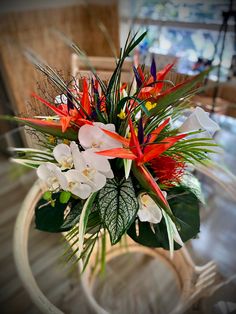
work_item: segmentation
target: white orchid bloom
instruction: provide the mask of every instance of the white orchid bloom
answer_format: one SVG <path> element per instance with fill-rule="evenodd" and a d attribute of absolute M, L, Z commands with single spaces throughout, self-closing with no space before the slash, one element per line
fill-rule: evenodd
<path fill-rule="evenodd" d="M 73 169 L 72 170 L 68 170 L 65 174 L 67 181 L 67 185 L 66 190 L 77 196 L 82 199 L 87 199 L 91 193 L 92 191 L 91 187 L 87 184 L 82 183 L 80 180 L 80 174 L 77 170 Z"/>
<path fill-rule="evenodd" d="M 162 213 L 161 209 L 147 193 L 142 193 L 138 196 L 139 206 L 140 206 L 137 214 L 140 220 L 140 221 L 145 222 L 150 222 L 148 223 L 156 224 L 160 222 L 162 218 Z M 162 192 L 164 193 L 162 194 L 166 196 L 166 192 Z"/>
<path fill-rule="evenodd" d="M 67 104 L 67 96 L 64 94 L 60 94 L 62 95 L 57 95 L 54 100 L 54 103 L 57 104 Z"/>
<path fill-rule="evenodd" d="M 113 177 L 113 174 L 111 170 L 109 162 L 106 158 L 97 158 L 97 156 L 94 152 L 90 150 L 82 152 L 80 152 L 78 147 L 75 143 L 71 146 L 74 166 L 78 173 L 78 178 L 81 183 L 88 184 L 91 188 L 92 192 L 96 192 L 106 185 L 106 177 Z"/>
<path fill-rule="evenodd" d="M 71 169 L 73 166 L 73 161 L 71 147 L 65 144 L 61 143 L 62 144 L 59 144 L 54 148 L 53 153 L 54 157 L 59 164 L 62 170 L 69 169 Z"/>
<path fill-rule="evenodd" d="M 61 188 L 65 190 L 66 190 L 67 186 L 67 181 L 65 175 L 61 172 L 60 168 L 55 165 L 55 164 L 48 162 L 45 163 L 40 165 L 37 169 L 37 174 L 40 179 L 47 185 L 50 191 L 55 191 L 60 189 Z"/>
<path fill-rule="evenodd" d="M 80 143 L 83 147 L 84 149 L 88 149 L 92 148 L 95 151 L 99 151 L 122 147 L 122 144 L 117 141 L 113 139 L 102 131 L 102 129 L 105 129 L 110 131 L 115 132 L 115 128 L 114 124 L 105 124 L 98 122 L 94 122 L 93 125 L 84 125 L 80 128 L 78 136 Z M 108 159 L 112 159 L 114 157 L 107 157 Z"/>
<path fill-rule="evenodd" d="M 105 156 L 101 156 L 96 154 L 93 149 L 89 149 L 82 152 L 83 158 L 85 159 L 88 166 L 94 168 L 105 175 L 108 178 L 112 178 L 114 177 L 110 164 L 108 160 Z"/>
<path fill-rule="evenodd" d="M 207 137 L 211 138 L 214 134 L 216 131 L 220 129 L 219 125 L 215 122 L 209 117 L 209 113 L 205 112 L 202 108 L 198 107 L 196 107 L 194 111 L 192 113 L 179 128 L 180 132 L 188 132 L 197 130 L 201 130 L 205 131 L 195 135 L 193 136 L 195 137 L 199 137 L 199 138 L 203 137 Z"/>

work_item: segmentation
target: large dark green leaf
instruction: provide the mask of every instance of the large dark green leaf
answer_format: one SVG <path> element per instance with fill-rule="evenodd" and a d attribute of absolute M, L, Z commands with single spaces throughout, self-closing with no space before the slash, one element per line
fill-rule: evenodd
<path fill-rule="evenodd" d="M 203 203 L 205 202 L 203 194 L 202 195 L 201 185 L 199 181 L 195 176 L 190 173 L 187 173 L 182 177 L 181 182 L 181 186 L 192 192 L 199 200 L 200 201 Z"/>
<path fill-rule="evenodd" d="M 65 204 L 60 202 L 60 193 L 53 193 L 52 198 L 53 202 L 44 200 L 43 197 L 37 204 L 35 210 L 35 222 L 36 228 L 42 231 L 53 232 L 58 232 L 67 231 L 71 229 L 79 220 L 81 211 L 83 206 L 81 200 L 76 200 L 71 198 L 69 202 Z"/>
<path fill-rule="evenodd" d="M 134 219 L 136 215 L 138 208 L 138 203 L 133 186 L 131 179 L 127 180 L 123 179 L 119 181 L 115 179 L 110 179 L 102 190 L 100 190 L 97 199 L 96 205 L 100 213 L 101 219 L 108 230 L 110 235 L 111 243 L 114 244 L 118 242 L 123 234 L 127 231 Z"/>
<path fill-rule="evenodd" d="M 79 221 L 81 212 L 83 207 L 83 206 L 82 202 L 78 202 L 76 205 L 71 208 L 69 212 L 64 219 L 64 221 L 60 228 L 60 231 L 67 231 L 74 227 Z"/>
<path fill-rule="evenodd" d="M 199 209 L 199 201 L 197 197 L 190 190 L 183 187 L 175 187 L 168 192 L 169 197 L 173 196 L 173 198 L 170 198 L 168 202 L 172 210 L 175 217 L 176 217 L 176 221 L 180 228 L 179 233 L 182 240 L 184 242 L 196 236 L 199 231 L 200 226 Z M 143 245 L 151 247 L 161 247 L 165 249 L 169 249 L 169 245 L 167 231 L 165 222 L 163 218 L 162 218 L 161 222 L 153 226 L 155 231 L 155 234 L 152 230 L 149 223 L 143 222 L 138 221 L 139 225 L 139 235 L 136 234 L 135 221 L 131 226 L 127 232 L 132 239 L 137 242 Z M 181 247 L 175 243 L 175 249 L 179 249 Z"/>

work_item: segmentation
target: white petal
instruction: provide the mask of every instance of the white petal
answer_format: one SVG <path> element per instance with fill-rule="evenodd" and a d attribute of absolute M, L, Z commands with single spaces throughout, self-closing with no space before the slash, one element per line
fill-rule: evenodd
<path fill-rule="evenodd" d="M 138 215 L 140 220 L 143 221 L 147 221 L 151 223 L 156 224 L 160 222 L 162 218 L 162 213 L 159 207 L 157 206 L 155 207 L 149 207 L 146 209 L 142 209 L 138 211 Z"/>
<path fill-rule="evenodd" d="M 39 178 L 43 180 L 47 180 L 47 178 L 51 176 L 54 172 L 59 171 L 60 173 L 60 168 L 55 165 L 55 164 L 48 162 L 45 163 L 41 165 L 37 168 L 37 174 Z"/>
<path fill-rule="evenodd" d="M 137 214 L 140 220 L 140 221 L 145 222 L 150 221 L 151 217 L 149 212 L 148 210 L 140 209 L 139 209 Z"/>
<path fill-rule="evenodd" d="M 74 169 L 70 170 L 69 170 L 65 172 L 65 175 L 69 183 L 70 182 L 79 182 L 79 171 L 78 171 Z"/>
<path fill-rule="evenodd" d="M 180 128 L 179 127 L 180 132 L 187 132 L 195 130 L 199 130 L 199 129 L 207 131 L 211 138 L 212 135 L 213 136 L 216 131 L 220 129 L 218 124 L 212 120 L 209 116 L 209 113 L 206 113 L 202 108 L 198 107 L 193 111 L 193 112 L 185 121 Z M 198 137 L 204 137 L 204 133 L 200 133 Z"/>
<path fill-rule="evenodd" d="M 54 147 L 53 154 L 56 160 L 60 163 L 64 157 L 70 157 L 71 155 L 71 150 L 69 146 L 65 144 L 61 143 L 62 144 L 58 144 L 55 148 Z"/>
<path fill-rule="evenodd" d="M 62 95 L 57 95 L 55 98 L 54 103 L 57 104 L 67 104 L 67 98 L 65 94 L 60 94 Z"/>
<path fill-rule="evenodd" d="M 93 148 L 97 150 L 98 151 L 115 148 L 120 147 L 122 147 L 122 144 L 112 138 L 104 133 L 101 128 L 112 130 L 114 133 L 115 127 L 115 126 L 111 124 L 105 125 L 102 123 L 94 123 L 94 125 L 93 126 L 89 125 L 85 125 L 80 128 L 78 136 L 80 143 L 83 147 L 84 149 Z"/>
<path fill-rule="evenodd" d="M 112 138 L 105 134 L 105 136 L 104 136 L 102 144 L 100 146 L 100 150 L 103 150 L 115 148 L 121 148 L 122 146 L 123 145 L 119 142 L 113 139 Z"/>
<path fill-rule="evenodd" d="M 65 174 L 60 171 L 56 171 L 55 173 L 57 178 L 58 178 L 59 183 L 61 188 L 66 191 L 68 188 L 68 182 L 66 178 Z"/>
<path fill-rule="evenodd" d="M 65 174 L 66 177 L 68 182 L 67 188 L 70 192 L 79 197 L 83 199 L 85 199 L 89 196 L 91 192 L 91 188 L 89 185 L 81 183 L 80 180 L 80 172 L 74 169 L 67 171 Z"/>
<path fill-rule="evenodd" d="M 205 112 L 202 108 L 198 107 L 195 109 L 195 113 L 199 122 L 200 125 L 201 123 L 202 128 L 206 130 L 213 136 L 216 131 L 220 129 L 219 125 L 209 117 L 209 113 Z"/>
<path fill-rule="evenodd" d="M 138 214 L 139 219 L 142 221 L 147 221 L 151 223 L 156 224 L 160 222 L 162 218 L 162 213 L 160 208 L 159 207 L 147 193 L 141 193 L 138 198 L 139 202 L 140 208 L 137 214 Z"/>
<path fill-rule="evenodd" d="M 47 180 L 47 179 L 50 175 L 50 171 L 45 163 L 43 164 L 41 164 L 37 169 L 37 173 L 38 177 L 42 180 Z"/>
<path fill-rule="evenodd" d="M 87 199 L 91 193 L 92 190 L 90 186 L 86 184 L 80 183 L 80 185 L 79 186 L 75 186 L 71 191 L 73 194 L 81 198 L 82 199 Z"/>
<path fill-rule="evenodd" d="M 111 179 L 114 178 L 114 175 L 112 170 L 111 170 L 107 172 L 103 172 L 103 173 L 106 177 L 107 178 Z"/>
<path fill-rule="evenodd" d="M 55 165 L 55 164 L 47 162 L 47 163 L 40 165 L 38 169 L 37 168 L 37 173 L 40 179 L 42 180 L 47 184 L 49 189 L 52 190 L 56 190 L 60 188 L 62 186 L 63 190 L 65 187 L 66 189 L 67 183 L 66 179 L 64 175 L 61 171 L 60 168 Z"/>
<path fill-rule="evenodd" d="M 54 171 L 58 171 L 56 170 L 60 171 L 60 168 L 53 163 L 47 162 L 45 164 L 49 170 Z"/>
<path fill-rule="evenodd" d="M 98 172 L 94 175 L 93 180 L 93 185 L 90 187 L 92 187 L 92 191 L 95 192 L 101 189 L 105 186 L 106 182 L 106 177 L 102 174 Z"/>
<path fill-rule="evenodd" d="M 71 150 L 73 162 L 75 169 L 81 172 L 86 166 L 86 164 L 81 152 L 80 152 L 78 147 L 75 142 L 72 142 L 71 145 Z"/>
<path fill-rule="evenodd" d="M 88 148 L 94 147 L 99 141 L 100 143 L 100 138 L 102 137 L 102 133 L 104 133 L 97 127 L 96 127 L 89 125 L 83 125 L 80 129 L 78 134 L 78 138 L 80 143 L 85 149 Z"/>
<path fill-rule="evenodd" d="M 98 122 L 97 122 L 92 123 L 96 126 L 100 127 L 98 128 L 103 128 L 110 131 L 115 132 L 115 125 L 113 124 L 105 124 Z"/>
<path fill-rule="evenodd" d="M 82 153 L 83 155 L 83 157 L 87 164 L 88 165 L 93 168 L 94 168 L 99 171 L 104 172 L 109 172 L 111 169 L 110 164 L 108 160 L 105 156 L 100 156 L 95 153 L 92 149 L 88 149 Z"/>

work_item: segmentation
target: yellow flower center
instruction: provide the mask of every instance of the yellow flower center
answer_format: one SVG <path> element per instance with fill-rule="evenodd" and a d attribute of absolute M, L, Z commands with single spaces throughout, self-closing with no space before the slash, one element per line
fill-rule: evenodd
<path fill-rule="evenodd" d="M 70 143 L 71 142 L 67 139 L 64 139 L 63 142 L 64 144 L 69 145 Z"/>
<path fill-rule="evenodd" d="M 152 103 L 149 101 L 148 100 L 145 104 L 145 106 L 147 109 L 149 111 L 157 106 L 157 103 Z"/>
<path fill-rule="evenodd" d="M 126 114 L 122 109 L 119 114 L 116 115 L 122 120 L 124 120 L 125 119 L 127 115 Z"/>
<path fill-rule="evenodd" d="M 60 162 L 61 165 L 63 169 L 69 169 L 67 168 L 71 169 L 73 165 L 73 161 L 72 157 L 69 157 L 65 156 Z"/>
<path fill-rule="evenodd" d="M 85 177 L 89 180 L 91 180 L 93 177 L 96 171 L 94 170 L 96 169 L 89 168 L 85 168 L 82 172 Z"/>
<path fill-rule="evenodd" d="M 54 136 L 50 135 L 49 134 L 48 139 L 49 143 L 51 144 L 55 144 L 56 142 L 56 138 Z"/>

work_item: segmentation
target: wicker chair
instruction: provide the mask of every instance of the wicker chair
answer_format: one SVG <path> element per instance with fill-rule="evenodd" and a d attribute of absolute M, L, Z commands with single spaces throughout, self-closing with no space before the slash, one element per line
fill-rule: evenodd
<path fill-rule="evenodd" d="M 196 266 L 185 247 L 175 253 L 173 259 L 170 259 L 169 252 L 161 249 L 154 249 L 141 246 L 129 239 L 125 248 L 118 245 L 113 246 L 107 245 L 107 253 L 106 257 L 108 262 L 117 256 L 127 253 L 127 248 L 130 253 L 135 252 L 140 252 L 156 258 L 160 258 L 174 270 L 176 275 L 176 279 L 182 291 L 178 306 L 175 309 L 172 314 L 177 313 L 181 313 L 184 309 L 188 308 L 201 297 L 206 295 L 206 293 L 214 283 L 216 267 L 212 261 L 203 266 Z M 29 229 L 33 218 L 35 205 L 42 195 L 46 188 L 37 180 L 26 197 L 19 212 L 15 226 L 14 235 L 14 256 L 17 269 L 19 275 L 25 288 L 35 304 L 43 313 L 53 313 L 58 314 L 63 312 L 53 305 L 42 292 L 38 286 L 32 272 L 28 255 L 28 247 Z M 86 270 L 81 278 L 84 291 L 91 307 L 96 313 L 103 314 L 107 313 L 96 301 L 93 296 L 92 291 L 93 284 L 96 277 L 97 273 L 92 272 L 95 263 L 97 246 L 95 246 L 95 250 L 91 257 L 90 261 Z M 73 248 L 75 250 L 76 244 Z M 77 268 L 80 269 L 81 265 Z"/>

